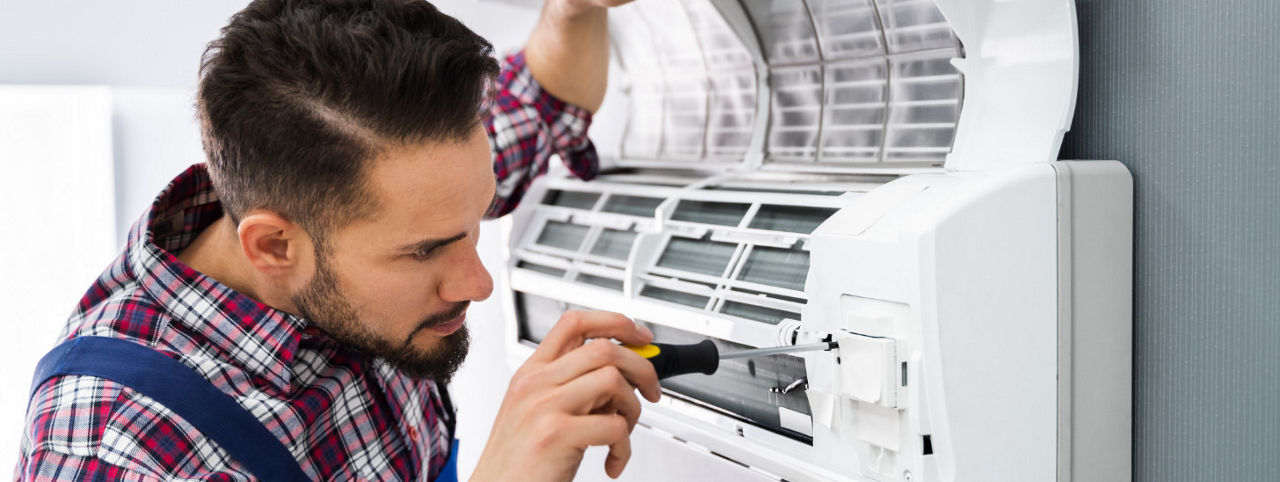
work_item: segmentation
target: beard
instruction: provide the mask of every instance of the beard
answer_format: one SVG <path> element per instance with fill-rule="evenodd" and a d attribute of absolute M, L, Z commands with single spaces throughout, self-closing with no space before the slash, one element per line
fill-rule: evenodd
<path fill-rule="evenodd" d="M 373 357 L 383 360 L 399 371 L 415 379 L 428 379 L 447 384 L 465 359 L 469 349 L 469 334 L 465 325 L 453 333 L 442 338 L 437 346 L 429 350 L 421 350 L 413 346 L 412 340 L 419 331 L 447 323 L 457 318 L 467 309 L 469 302 L 461 302 L 442 312 L 430 316 L 420 322 L 403 341 L 395 341 L 380 337 L 359 322 L 357 314 L 338 285 L 337 278 L 328 264 L 323 250 L 316 249 L 316 274 L 304 289 L 292 297 L 293 302 L 303 316 L 340 343 Z"/>

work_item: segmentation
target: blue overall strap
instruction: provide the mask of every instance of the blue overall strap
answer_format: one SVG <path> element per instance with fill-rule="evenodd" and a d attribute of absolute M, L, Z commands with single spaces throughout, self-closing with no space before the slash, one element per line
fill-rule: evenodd
<path fill-rule="evenodd" d="M 434 482 L 458 482 L 457 465 L 459 442 L 456 438 L 451 441 L 450 455 L 446 463 L 433 481 Z"/>
<path fill-rule="evenodd" d="M 205 378 L 189 367 L 166 355 L 131 341 L 106 337 L 89 336 L 74 338 L 57 346 L 39 361 L 31 390 L 32 398 L 38 388 L 51 378 L 66 375 L 86 375 L 110 380 L 128 387 L 156 401 L 180 416 L 224 449 L 259 479 L 269 481 L 305 481 L 309 479 L 284 444 L 262 425 L 260 421 L 228 395 L 217 389 Z"/>
<path fill-rule="evenodd" d="M 459 447 L 459 441 L 456 437 L 456 408 L 453 404 L 446 383 L 437 382 L 436 387 L 440 402 L 444 412 L 439 415 L 444 418 L 448 437 L 451 442 L 448 460 L 432 482 L 458 482 L 457 463 Z"/>

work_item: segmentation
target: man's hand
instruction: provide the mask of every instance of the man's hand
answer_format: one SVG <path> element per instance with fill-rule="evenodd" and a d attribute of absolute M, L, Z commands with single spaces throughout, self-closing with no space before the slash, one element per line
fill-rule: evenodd
<path fill-rule="evenodd" d="M 525 47 L 526 64 L 533 76 L 546 91 L 566 102 L 594 112 L 599 109 L 605 94 L 608 74 L 609 46 L 607 22 L 607 8 L 629 3 L 633 0 L 546 0 L 539 20 Z"/>
<path fill-rule="evenodd" d="M 619 314 L 600 311 L 570 311 L 565 313 L 533 354 L 513 376 L 485 449 L 471 480 L 496 481 L 518 480 L 522 482 L 571 480 L 574 476 L 588 446 L 610 446 L 604 469 L 611 478 L 620 475 L 631 455 L 629 435 L 639 417 L 641 405 L 633 390 L 638 389 L 649 401 L 657 401 L 660 395 L 658 380 L 651 363 L 633 352 L 608 340 L 613 338 L 628 344 L 644 345 L 652 341 L 652 333 Z"/>

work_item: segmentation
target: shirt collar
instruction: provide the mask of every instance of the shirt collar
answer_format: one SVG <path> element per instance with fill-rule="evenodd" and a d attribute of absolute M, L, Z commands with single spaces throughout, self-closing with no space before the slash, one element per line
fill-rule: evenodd
<path fill-rule="evenodd" d="M 174 323 L 184 326 L 196 340 L 238 366 L 281 391 L 285 391 L 291 380 L 290 364 L 303 338 L 317 334 L 305 319 L 273 308 L 234 290 L 186 265 L 175 255 L 196 239 L 200 232 L 222 216 L 223 211 L 204 164 L 195 164 L 175 178 L 158 196 L 149 210 L 131 230 L 126 249 L 129 267 L 146 292 L 171 315 Z"/>

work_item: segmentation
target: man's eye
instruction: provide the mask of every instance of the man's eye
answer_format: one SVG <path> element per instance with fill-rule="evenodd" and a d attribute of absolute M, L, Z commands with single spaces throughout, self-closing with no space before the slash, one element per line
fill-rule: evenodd
<path fill-rule="evenodd" d="M 433 249 L 427 249 L 423 250 L 419 250 L 415 251 L 412 255 L 416 260 L 421 261 L 425 261 L 431 258 L 435 250 Z"/>

